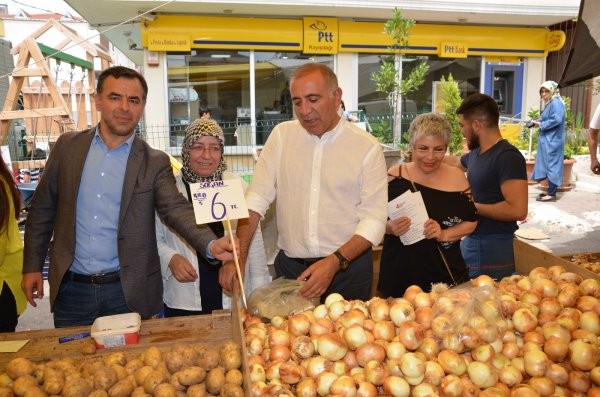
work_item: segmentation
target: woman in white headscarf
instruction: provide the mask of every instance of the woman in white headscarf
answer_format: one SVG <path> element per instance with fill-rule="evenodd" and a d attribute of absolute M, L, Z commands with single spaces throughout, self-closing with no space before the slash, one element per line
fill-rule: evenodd
<path fill-rule="evenodd" d="M 156 221 L 158 246 L 164 289 L 163 297 L 165 317 L 201 314 L 209 314 L 214 310 L 230 308 L 230 298 L 228 294 L 236 280 L 235 263 L 228 263 L 215 265 L 196 253 L 185 240 L 164 225 L 157 216 Z M 183 166 L 180 174 L 175 175 L 178 188 L 183 195 L 190 200 L 189 184 L 201 182 L 232 179 L 240 179 L 245 190 L 247 184 L 238 176 L 225 170 L 227 166 L 223 157 L 224 147 L 224 137 L 222 129 L 214 120 L 207 118 L 199 118 L 187 127 L 181 153 Z M 244 288 L 247 296 L 255 288 L 272 281 L 267 266 L 264 244 L 259 227 L 251 242 L 244 272 Z M 208 225 L 216 235 L 224 235 L 224 229 L 221 222 L 215 222 Z"/>
<path fill-rule="evenodd" d="M 557 83 L 553 81 L 546 81 L 541 86 L 539 91 L 542 102 L 542 111 L 540 120 L 535 122 L 535 126 L 540 128 L 535 164 L 531 178 L 539 182 L 547 178 L 548 180 L 548 191 L 539 195 L 536 201 L 545 202 L 551 202 L 556 201 L 557 188 L 562 184 L 565 137 L 565 118 L 566 112 L 564 102 L 560 96 Z"/>

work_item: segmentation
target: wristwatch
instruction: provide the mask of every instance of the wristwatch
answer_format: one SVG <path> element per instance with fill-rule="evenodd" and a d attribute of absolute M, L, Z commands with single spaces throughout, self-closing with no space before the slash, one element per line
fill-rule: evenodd
<path fill-rule="evenodd" d="M 334 255 L 338 258 L 339 262 L 340 270 L 343 271 L 347 270 L 350 264 L 350 261 L 339 252 L 339 250 L 335 250 Z"/>

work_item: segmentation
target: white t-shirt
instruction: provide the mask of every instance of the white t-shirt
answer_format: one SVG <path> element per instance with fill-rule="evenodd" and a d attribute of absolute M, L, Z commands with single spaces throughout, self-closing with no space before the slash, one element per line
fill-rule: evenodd
<path fill-rule="evenodd" d="M 589 127 L 590 128 L 596 129 L 600 129 L 600 105 L 598 105 L 590 122 Z"/>

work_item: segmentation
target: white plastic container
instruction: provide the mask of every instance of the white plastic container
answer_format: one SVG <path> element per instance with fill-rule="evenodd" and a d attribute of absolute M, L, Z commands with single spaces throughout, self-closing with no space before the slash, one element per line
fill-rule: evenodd
<path fill-rule="evenodd" d="M 139 332 L 141 324 L 141 316 L 137 313 L 126 313 L 122 314 L 99 317 L 94 322 L 91 329 L 91 336 L 94 338 L 97 349 L 109 348 L 137 344 L 139 340 Z"/>

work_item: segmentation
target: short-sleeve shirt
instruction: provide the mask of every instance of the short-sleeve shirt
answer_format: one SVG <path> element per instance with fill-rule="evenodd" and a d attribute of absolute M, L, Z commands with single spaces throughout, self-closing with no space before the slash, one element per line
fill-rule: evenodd
<path fill-rule="evenodd" d="M 589 127 L 589 128 L 598 129 L 600 130 L 600 105 L 598 105 L 590 122 Z"/>

